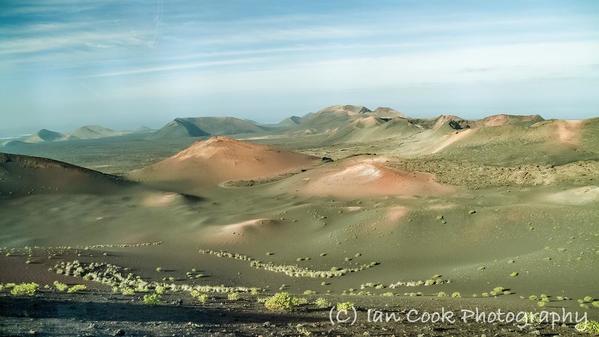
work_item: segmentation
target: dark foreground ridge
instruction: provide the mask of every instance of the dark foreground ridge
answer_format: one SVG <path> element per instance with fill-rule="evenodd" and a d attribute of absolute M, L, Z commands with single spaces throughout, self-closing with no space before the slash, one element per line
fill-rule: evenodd
<path fill-rule="evenodd" d="M 458 321 L 454 323 L 417 323 L 399 322 L 373 323 L 366 320 L 366 309 L 358 307 L 359 319 L 355 324 L 330 324 L 328 309 L 305 309 L 289 313 L 274 313 L 266 311 L 259 304 L 245 299 L 226 304 L 218 299 L 202 305 L 187 303 L 177 299 L 158 305 L 144 305 L 119 295 L 95 293 L 87 293 L 74 298 L 64 294 L 42 294 L 32 298 L 0 296 L 0 336 L 21 336 L 25 335 L 48 336 L 359 336 L 478 336 L 482 334 L 489 336 L 522 336 L 526 335 L 555 336 L 577 336 L 571 325 L 556 326 L 553 330 L 549 324 L 532 326 L 522 329 L 509 324 L 465 323 Z"/>

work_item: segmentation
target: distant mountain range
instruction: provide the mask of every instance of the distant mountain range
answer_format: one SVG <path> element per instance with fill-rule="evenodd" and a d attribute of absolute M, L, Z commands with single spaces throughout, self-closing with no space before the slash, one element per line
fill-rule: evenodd
<path fill-rule="evenodd" d="M 267 127 L 259 125 L 253 121 L 231 117 L 198 117 L 194 118 L 177 118 L 158 130 L 153 136 L 157 138 L 184 137 L 203 137 L 213 135 L 228 135 L 249 133 L 262 132 L 268 130 Z"/>
<path fill-rule="evenodd" d="M 520 138 L 529 142 L 541 142 L 541 139 L 561 139 L 560 144 L 568 146 L 580 143 L 580 135 L 590 135 L 585 130 L 595 126 L 596 122 L 574 123 L 570 121 L 546 120 L 538 115 L 519 115 L 499 114 L 476 120 L 468 120 L 452 115 L 443 115 L 428 119 L 410 118 L 403 113 L 387 107 L 379 107 L 373 110 L 363 106 L 353 105 L 335 105 L 301 116 L 292 116 L 272 125 L 264 125 L 251 120 L 229 117 L 200 117 L 176 118 L 156 131 L 144 127 L 134 131 L 117 131 L 97 125 L 83 126 L 69 133 L 64 133 L 43 129 L 34 134 L 9 141 L 5 146 L 113 137 L 135 134 L 151 139 L 203 138 L 222 135 L 245 137 L 252 135 L 260 136 L 281 135 L 312 138 L 321 144 L 350 143 L 358 143 L 393 138 L 410 139 L 403 145 L 409 147 L 409 143 L 419 144 L 415 152 L 422 152 L 424 148 L 433 153 L 455 143 L 462 143 L 463 139 L 480 144 L 487 144 L 492 138 L 496 142 L 504 143 Z M 458 135 L 454 133 L 468 130 L 476 131 L 476 136 L 471 132 Z"/>
<path fill-rule="evenodd" d="M 29 144 L 48 142 L 52 142 L 83 139 L 94 139 L 124 135 L 131 132 L 121 131 L 117 131 L 97 125 L 85 125 L 69 133 L 63 133 L 46 129 L 42 129 L 34 134 L 16 139 L 14 139 L 5 144 L 7 146 L 24 143 Z"/>

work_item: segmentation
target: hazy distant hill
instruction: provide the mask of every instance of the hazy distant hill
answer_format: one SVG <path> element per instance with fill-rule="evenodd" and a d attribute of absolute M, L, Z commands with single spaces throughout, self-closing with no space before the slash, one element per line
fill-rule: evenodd
<path fill-rule="evenodd" d="M 70 133 L 62 133 L 46 129 L 42 129 L 34 134 L 29 136 L 22 137 L 14 139 L 3 145 L 7 146 L 11 146 L 41 143 L 63 141 L 81 139 L 98 139 L 108 137 L 120 136 L 129 133 L 122 131 L 117 131 L 97 125 L 87 125 L 79 128 Z"/>
<path fill-rule="evenodd" d="M 35 134 L 28 136 L 21 140 L 26 143 L 34 143 L 45 142 L 60 141 L 68 139 L 69 135 L 54 131 L 46 129 L 42 129 Z"/>
<path fill-rule="evenodd" d="M 118 136 L 124 134 L 124 132 L 117 131 L 97 125 L 86 125 L 88 126 L 83 126 L 73 131 L 70 135 L 75 138 L 82 139 L 94 139 L 108 137 Z"/>
<path fill-rule="evenodd" d="M 252 121 L 231 117 L 197 117 L 195 118 L 178 118 L 170 122 L 160 129 L 153 135 L 157 137 L 200 137 L 212 135 L 228 135 L 259 132 L 267 130 Z"/>
<path fill-rule="evenodd" d="M 363 106 L 345 105 L 337 105 L 335 106 L 330 106 L 316 112 L 307 114 L 300 119 L 297 128 L 303 130 L 308 133 L 315 133 L 329 131 L 346 126 L 354 120 L 372 111 Z"/>
<path fill-rule="evenodd" d="M 276 127 L 281 127 L 286 128 L 295 127 L 300 124 L 302 118 L 298 116 L 292 116 L 283 120 L 276 124 Z"/>

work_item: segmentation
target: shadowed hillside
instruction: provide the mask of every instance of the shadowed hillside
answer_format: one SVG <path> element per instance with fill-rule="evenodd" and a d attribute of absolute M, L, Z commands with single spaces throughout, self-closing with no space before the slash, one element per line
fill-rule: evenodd
<path fill-rule="evenodd" d="M 109 193 L 118 191 L 124 186 L 131 184 L 117 177 L 65 163 L 44 158 L 10 154 L 0 153 L 0 196 L 18 196 L 45 193 L 90 193 L 94 194 Z"/>

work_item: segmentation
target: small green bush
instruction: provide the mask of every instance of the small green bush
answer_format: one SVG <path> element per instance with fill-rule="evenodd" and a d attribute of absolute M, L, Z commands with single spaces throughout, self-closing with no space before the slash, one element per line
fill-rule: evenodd
<path fill-rule="evenodd" d="M 129 296 L 133 296 L 135 293 L 134 289 L 130 288 L 122 288 L 121 291 L 122 295 Z"/>
<path fill-rule="evenodd" d="M 296 300 L 287 292 L 279 292 L 270 297 L 266 300 L 264 304 L 266 308 L 271 311 L 289 311 L 293 310 L 296 305 Z"/>
<path fill-rule="evenodd" d="M 151 305 L 155 305 L 160 304 L 161 299 L 161 295 L 156 293 L 152 293 L 154 294 L 147 294 L 143 296 L 143 300 L 144 304 Z"/>
<path fill-rule="evenodd" d="M 351 302 L 339 302 L 341 303 L 337 303 L 336 306 L 337 311 L 346 311 L 346 312 L 350 310 L 354 307 L 354 304 Z"/>
<path fill-rule="evenodd" d="M 308 304 L 308 300 L 307 298 L 299 297 L 293 297 L 293 302 L 294 306 L 297 306 L 304 305 Z"/>
<path fill-rule="evenodd" d="M 209 297 L 208 298 L 208 294 L 201 292 L 200 292 L 196 290 L 192 290 L 190 294 L 195 299 L 200 303 L 206 303 Z"/>
<path fill-rule="evenodd" d="M 53 284 L 53 285 L 57 291 L 63 292 L 67 290 L 68 289 L 68 285 L 64 283 L 58 281 L 54 281 Z"/>
<path fill-rule="evenodd" d="M 329 308 L 331 305 L 329 301 L 328 301 L 324 298 L 317 298 L 314 302 L 315 306 L 320 309 L 327 308 Z"/>
<path fill-rule="evenodd" d="M 453 292 L 451 295 L 452 298 L 461 298 L 461 296 L 460 292 Z"/>
<path fill-rule="evenodd" d="M 231 292 L 233 293 L 228 293 L 227 298 L 228 300 L 232 301 L 236 301 L 240 299 L 239 293 L 235 292 Z"/>
<path fill-rule="evenodd" d="M 11 290 L 11 294 L 15 296 L 33 296 L 37 292 L 39 288 L 39 284 L 32 282 L 30 283 L 22 283 L 14 285 Z"/>
<path fill-rule="evenodd" d="M 575 327 L 575 329 L 579 332 L 590 333 L 588 334 L 595 335 L 599 335 L 599 322 L 590 320 L 589 321 L 578 323 Z"/>
<path fill-rule="evenodd" d="M 80 284 L 76 284 L 78 285 L 74 285 L 67 290 L 68 293 L 74 293 L 85 290 L 87 289 L 86 285 Z"/>

